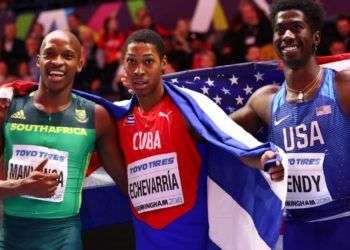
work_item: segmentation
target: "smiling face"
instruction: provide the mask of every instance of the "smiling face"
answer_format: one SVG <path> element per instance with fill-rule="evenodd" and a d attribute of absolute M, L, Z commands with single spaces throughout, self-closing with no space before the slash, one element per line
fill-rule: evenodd
<path fill-rule="evenodd" d="M 162 72 L 165 65 L 166 61 L 165 57 L 161 58 L 154 45 L 149 43 L 137 42 L 133 42 L 128 45 L 126 49 L 123 63 L 127 77 L 128 87 L 131 88 L 138 98 L 153 98 L 158 99 L 163 93 L 163 87 L 161 79 Z"/>
<path fill-rule="evenodd" d="M 288 68 L 297 69 L 304 66 L 314 55 L 315 51 L 315 46 L 319 45 L 320 39 L 320 35 L 318 31 L 313 33 L 310 27 L 306 21 L 303 12 L 296 10 L 279 11 L 275 18 L 274 22 L 274 27 L 273 44 L 276 51 L 279 56 L 283 61 Z"/>
<path fill-rule="evenodd" d="M 82 67 L 81 52 L 81 46 L 78 40 L 70 33 L 62 31 L 54 31 L 46 36 L 40 49 L 40 52 L 37 59 L 37 65 L 40 69 L 40 83 L 42 87 L 52 92 L 59 92 L 71 88 L 73 84 L 75 75 L 76 73 L 81 71 Z"/>

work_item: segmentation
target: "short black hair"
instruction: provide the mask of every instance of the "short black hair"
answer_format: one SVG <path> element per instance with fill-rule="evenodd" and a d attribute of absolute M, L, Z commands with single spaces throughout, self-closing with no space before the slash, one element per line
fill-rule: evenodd
<path fill-rule="evenodd" d="M 164 43 L 162 39 L 159 34 L 158 34 L 152 30 L 148 29 L 141 29 L 134 32 L 128 37 L 123 46 L 122 54 L 125 55 L 126 51 L 127 48 L 130 43 L 148 43 L 154 45 L 161 59 L 165 56 L 165 48 Z"/>
<path fill-rule="evenodd" d="M 292 9 L 301 11 L 304 15 L 307 23 L 310 27 L 313 32 L 320 31 L 322 27 L 324 15 L 324 10 L 320 3 L 314 0 L 275 0 L 272 5 L 271 10 L 271 20 L 274 27 L 276 15 L 282 11 L 292 10 Z"/>

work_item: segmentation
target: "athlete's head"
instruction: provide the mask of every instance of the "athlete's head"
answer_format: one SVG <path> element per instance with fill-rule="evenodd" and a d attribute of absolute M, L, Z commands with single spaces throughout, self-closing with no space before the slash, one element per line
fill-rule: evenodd
<path fill-rule="evenodd" d="M 127 48 L 130 43 L 145 43 L 152 44 L 155 48 L 161 59 L 165 56 L 165 48 L 164 43 L 161 37 L 157 33 L 152 30 L 148 29 L 140 29 L 131 34 L 127 39 L 124 44 L 123 49 L 123 54 L 124 56 L 127 49 Z"/>
<path fill-rule="evenodd" d="M 272 6 L 272 11 L 271 15 L 273 24 L 274 34 L 273 41 L 275 49 L 277 53 L 287 66 L 294 69 L 302 67 L 315 55 L 315 51 L 320 41 L 320 33 L 323 17 L 323 11 L 320 5 L 312 0 L 276 0 Z"/>
<path fill-rule="evenodd" d="M 123 63 L 127 78 L 127 87 L 131 88 L 138 97 L 156 97 L 163 93 L 163 87 L 161 77 L 163 69 L 166 63 L 165 49 L 162 39 L 158 34 L 151 30 L 146 29 L 142 29 L 131 34 L 127 39 L 124 45 L 123 52 Z"/>
<path fill-rule="evenodd" d="M 46 88 L 52 91 L 60 91 L 64 89 L 68 86 L 72 87 L 76 73 L 81 71 L 83 64 L 81 57 L 81 45 L 77 37 L 68 31 L 56 30 L 46 35 L 41 45 L 37 60 L 37 65 L 40 69 L 40 83 Z"/>
<path fill-rule="evenodd" d="M 299 10 L 304 14 L 306 23 L 308 24 L 313 32 L 320 31 L 323 23 L 324 11 L 321 5 L 314 0 L 276 0 L 271 7 L 271 18 L 273 26 L 275 25 L 275 19 L 278 13 L 282 11 L 293 10 Z"/>

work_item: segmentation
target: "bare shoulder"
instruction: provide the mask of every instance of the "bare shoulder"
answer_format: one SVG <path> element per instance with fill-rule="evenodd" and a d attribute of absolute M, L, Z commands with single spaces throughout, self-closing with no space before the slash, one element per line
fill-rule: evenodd
<path fill-rule="evenodd" d="M 337 84 L 341 84 L 350 85 L 350 70 L 342 70 L 344 71 L 337 72 L 336 75 L 336 80 Z"/>
<path fill-rule="evenodd" d="M 340 105 L 344 113 L 348 116 L 350 116 L 350 104 L 349 106 L 350 100 L 350 94 L 349 96 L 350 90 L 350 70 L 345 70 L 343 71 L 337 72 L 335 76 L 337 92 L 337 96 L 339 100 Z"/>
<path fill-rule="evenodd" d="M 104 119 L 108 119 L 110 116 L 107 110 L 102 106 L 98 104 L 95 104 L 95 116 L 96 116 L 95 120 L 98 120 L 99 118 Z"/>
<path fill-rule="evenodd" d="M 250 105 L 255 104 L 263 104 L 261 103 L 269 104 L 273 96 L 276 94 L 280 87 L 279 85 L 266 85 L 256 90 L 252 95 L 248 101 L 248 102 Z"/>
<path fill-rule="evenodd" d="M 231 119 L 233 120 L 249 132 L 254 133 L 263 125 L 269 124 L 270 120 L 270 109 L 272 99 L 276 92 L 278 91 L 279 87 L 278 85 L 269 85 L 262 87 L 255 91 L 249 99 L 247 103 L 241 108 L 230 114 Z"/>
<path fill-rule="evenodd" d="M 270 108 L 272 100 L 274 96 L 277 92 L 279 90 L 280 86 L 276 85 L 267 85 L 260 88 L 256 91 L 253 94 L 248 101 L 247 105 L 249 105 L 258 115 L 265 123 L 268 123 L 270 114 Z"/>
<path fill-rule="evenodd" d="M 106 109 L 102 106 L 98 104 L 95 104 L 95 127 L 97 135 L 97 137 L 101 136 L 103 134 L 108 133 L 109 130 L 113 130 L 113 120 L 111 116 Z"/>

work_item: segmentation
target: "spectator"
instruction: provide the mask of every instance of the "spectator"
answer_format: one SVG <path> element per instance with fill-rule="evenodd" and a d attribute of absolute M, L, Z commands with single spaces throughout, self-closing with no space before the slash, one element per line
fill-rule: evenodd
<path fill-rule="evenodd" d="M 272 31 L 271 24 L 269 20 L 261 10 L 250 0 L 242 0 L 238 7 L 238 12 L 235 17 L 233 21 L 232 30 L 228 33 L 224 39 L 225 44 L 230 44 L 234 52 L 233 55 L 238 62 L 243 62 L 246 49 L 249 46 L 258 46 L 260 47 L 272 43 Z"/>
<path fill-rule="evenodd" d="M 9 70 L 11 74 L 15 74 L 16 72 L 15 73 L 16 66 L 19 61 L 27 59 L 26 58 L 26 53 L 25 49 L 24 42 L 16 38 L 16 28 L 15 23 L 6 23 L 4 29 L 4 37 L 2 38 L 0 50 L 0 58 L 6 62 L 9 68 Z"/>
<path fill-rule="evenodd" d="M 340 39 L 342 39 L 344 43 L 346 46 L 346 50 L 349 51 L 350 51 L 350 20 L 349 16 L 341 15 L 339 15 L 336 21 L 336 27 L 337 35 L 338 35 Z"/>
<path fill-rule="evenodd" d="M 0 85 L 1 85 L 8 82 L 12 81 L 14 78 L 13 76 L 9 74 L 8 66 L 7 65 L 5 61 L 0 61 Z"/>
<path fill-rule="evenodd" d="M 81 37 L 81 41 L 83 50 L 82 53 L 82 58 L 84 62 L 84 67 L 76 79 L 76 85 L 73 87 L 83 90 L 89 91 L 91 82 L 101 77 L 101 69 L 98 65 L 97 52 L 97 47 L 96 43 L 94 39 L 94 32 L 89 28 L 82 30 Z"/>
<path fill-rule="evenodd" d="M 172 33 L 172 44 L 174 49 L 177 50 L 183 51 L 187 53 L 191 53 L 191 49 L 189 41 L 190 35 L 190 27 L 189 20 L 184 18 L 181 18 L 177 20 L 175 28 Z"/>
<path fill-rule="evenodd" d="M 69 15 L 68 16 L 68 20 L 67 18 L 69 30 L 81 40 L 82 36 L 82 34 L 86 29 L 90 29 L 87 26 L 82 23 L 80 15 L 77 13 L 73 13 Z"/>
<path fill-rule="evenodd" d="M 148 10 L 145 8 L 141 8 L 137 10 L 136 15 L 137 20 L 135 25 L 130 29 L 130 33 L 139 29 L 150 29 L 157 32 L 159 34 L 163 37 L 166 37 L 170 35 L 170 32 L 168 31 L 163 27 L 155 22 L 152 17 Z"/>
<path fill-rule="evenodd" d="M 180 18 L 176 23 L 175 29 L 174 29 L 170 38 L 170 48 L 172 49 L 167 51 L 168 57 L 168 63 L 170 60 L 175 71 L 180 71 L 185 70 L 191 67 L 192 49 L 190 43 L 190 38 L 191 34 L 190 31 L 189 20 L 182 18 Z M 166 39 L 164 39 L 166 45 Z"/>
<path fill-rule="evenodd" d="M 125 34 L 120 31 L 119 27 L 119 23 L 113 14 L 112 16 L 107 17 L 104 21 L 103 29 L 98 41 L 97 45 L 102 51 L 104 58 L 104 67 L 103 74 L 104 78 L 102 80 L 105 85 L 105 88 L 110 89 L 110 85 L 114 77 L 117 68 L 118 68 L 121 58 L 121 49 L 125 40 Z"/>
<path fill-rule="evenodd" d="M 8 5 L 9 5 L 9 0 L 1 0 L 0 3 L 0 23 L 3 25 L 0 25 L 0 37 L 2 37 L 4 33 L 4 28 L 3 24 L 16 21 L 15 20 L 15 13 L 10 9 Z"/>
<path fill-rule="evenodd" d="M 248 62 L 257 62 L 261 60 L 261 51 L 259 47 L 257 46 L 250 46 L 246 49 L 245 60 Z"/>
<path fill-rule="evenodd" d="M 335 40 L 334 40 L 330 43 L 329 48 L 330 55 L 335 55 L 339 54 L 346 53 L 346 46 L 344 41 L 339 39 Z"/>
<path fill-rule="evenodd" d="M 33 76 L 32 76 L 28 65 L 26 61 L 20 61 L 17 65 L 16 79 L 17 78 L 21 80 L 33 81 Z"/>
<path fill-rule="evenodd" d="M 196 59 L 193 63 L 193 68 L 207 68 L 216 66 L 216 57 L 213 51 L 209 50 L 204 50 L 197 54 L 198 57 Z"/>
<path fill-rule="evenodd" d="M 37 56 L 37 55 L 39 51 L 39 45 L 40 43 L 38 39 L 32 37 L 28 37 L 25 42 L 25 46 L 27 58 L 27 61 L 30 73 L 34 81 L 38 81 L 40 73 L 38 67 L 36 66 Z"/>
<path fill-rule="evenodd" d="M 41 43 L 44 37 L 44 26 L 39 22 L 35 22 L 33 25 L 29 34 L 28 37 L 35 39 L 38 41 L 38 44 L 42 44 Z"/>

